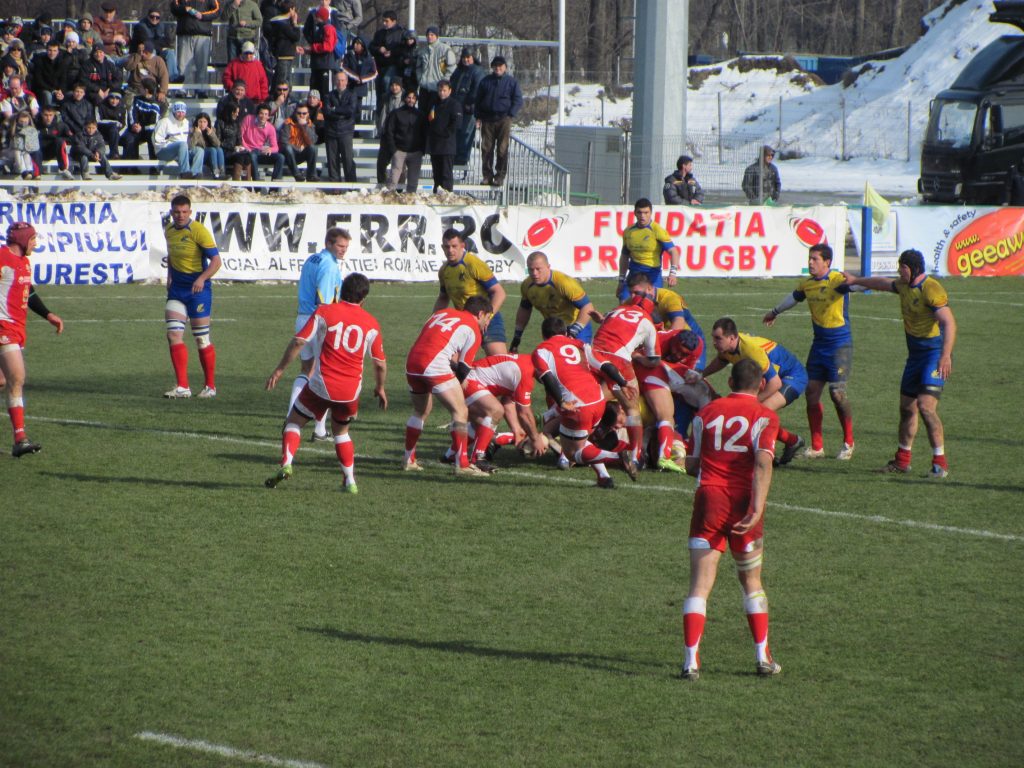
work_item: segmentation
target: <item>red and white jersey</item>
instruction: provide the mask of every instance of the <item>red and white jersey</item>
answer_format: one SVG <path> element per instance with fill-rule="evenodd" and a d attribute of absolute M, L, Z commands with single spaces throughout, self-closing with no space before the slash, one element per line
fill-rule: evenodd
<path fill-rule="evenodd" d="M 314 344 L 317 352 L 309 379 L 309 388 L 323 399 L 336 402 L 350 402 L 358 399 L 361 390 L 364 358 L 368 352 L 375 361 L 384 362 L 385 356 L 380 328 L 377 320 L 359 305 L 346 302 L 320 305 L 295 337 Z"/>
<path fill-rule="evenodd" d="M 431 315 L 413 344 L 407 358 L 406 373 L 414 375 L 439 376 L 452 374 L 451 361 L 470 363 L 482 343 L 482 337 L 477 317 L 465 311 L 452 308 L 447 308 Z"/>
<path fill-rule="evenodd" d="M 765 451 L 773 456 L 779 425 L 778 415 L 759 403 L 755 395 L 743 393 L 733 393 L 710 403 L 699 411 L 693 422 L 693 456 L 700 458 L 699 485 L 704 486 L 718 486 L 750 491 L 752 484 L 756 451 Z"/>
<path fill-rule="evenodd" d="M 510 397 L 517 405 L 530 406 L 532 397 L 534 366 L 529 356 L 520 354 L 498 354 L 488 356 L 474 363 L 465 383 L 466 388 L 475 387 L 485 389 L 496 397 Z"/>
<path fill-rule="evenodd" d="M 539 380 L 545 373 L 553 374 L 564 393 L 564 402 L 578 406 L 591 405 L 605 401 L 600 383 L 589 366 L 586 346 L 582 341 L 562 335 L 557 335 L 545 340 L 537 347 L 532 356 L 535 377 Z"/>
<path fill-rule="evenodd" d="M 632 305 L 622 305 L 607 314 L 604 321 L 598 329 L 594 337 L 593 349 L 630 361 L 634 351 L 639 349 L 645 356 L 658 356 L 660 352 L 657 331 L 649 315 Z"/>
<path fill-rule="evenodd" d="M 28 258 L 16 255 L 6 247 L 0 247 L 0 321 L 25 328 L 28 300 L 31 287 L 31 266 Z"/>

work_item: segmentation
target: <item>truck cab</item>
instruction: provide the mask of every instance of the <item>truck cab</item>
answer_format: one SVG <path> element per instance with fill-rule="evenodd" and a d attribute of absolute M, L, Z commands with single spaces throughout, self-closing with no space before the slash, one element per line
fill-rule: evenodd
<path fill-rule="evenodd" d="M 976 204 L 999 204 L 1005 202 L 1011 167 L 1020 170 L 1024 158 L 1024 36 L 1009 35 L 998 38 L 976 55 L 949 89 L 940 93 L 932 102 L 927 130 L 922 146 L 921 167 L 918 189 L 926 202 L 960 202 Z M 996 11 L 990 16 L 990 21 L 1010 23 L 1024 29 L 1024 2 L 995 2 Z"/>

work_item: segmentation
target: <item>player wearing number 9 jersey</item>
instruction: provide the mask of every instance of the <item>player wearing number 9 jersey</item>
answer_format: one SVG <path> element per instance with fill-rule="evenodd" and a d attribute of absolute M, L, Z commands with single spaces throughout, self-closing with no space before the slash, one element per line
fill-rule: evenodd
<path fill-rule="evenodd" d="M 699 411 L 693 423 L 694 450 L 686 459 L 687 472 L 698 477 L 689 537 L 690 565 L 690 586 L 683 610 L 684 639 L 686 648 L 681 677 L 692 680 L 699 677 L 698 647 L 704 629 L 707 601 L 715 581 L 718 563 L 727 543 L 732 553 L 745 597 L 744 606 L 755 645 L 756 670 L 759 675 L 775 675 L 782 669 L 772 658 L 767 645 L 768 622 L 767 601 L 761 582 L 763 550 L 763 515 L 772 474 L 772 458 L 779 425 L 778 414 L 759 403 L 757 396 L 761 385 L 761 368 L 752 360 L 746 357 L 733 365 L 729 382 L 732 394 L 712 402 Z"/>
<path fill-rule="evenodd" d="M 369 353 L 374 366 L 376 395 L 381 408 L 388 407 L 385 390 L 386 362 L 379 322 L 361 306 L 369 290 L 369 280 L 361 273 L 352 273 L 342 282 L 341 303 L 321 304 L 288 345 L 280 362 L 267 381 L 266 389 L 273 389 L 287 367 L 307 344 L 312 344 L 316 354 L 309 380 L 300 393 L 290 412 L 283 431 L 281 469 L 265 483 L 272 489 L 292 475 L 292 462 L 301 440 L 301 429 L 309 420 L 322 418 L 327 411 L 331 411 L 335 450 L 345 477 L 343 491 L 350 493 L 358 493 L 354 475 L 354 447 L 348 432 L 350 423 L 357 415 L 362 382 L 364 356 Z"/>

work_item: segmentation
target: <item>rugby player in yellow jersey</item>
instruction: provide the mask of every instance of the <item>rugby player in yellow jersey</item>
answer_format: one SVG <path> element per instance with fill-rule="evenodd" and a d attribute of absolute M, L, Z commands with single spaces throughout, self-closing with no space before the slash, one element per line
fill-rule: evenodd
<path fill-rule="evenodd" d="M 847 383 L 852 362 L 852 333 L 848 312 L 850 291 L 864 291 L 847 283 L 842 273 L 832 269 L 833 251 L 827 243 L 809 247 L 808 264 L 809 276 L 800 280 L 795 290 L 764 315 L 763 323 L 770 328 L 780 314 L 806 300 L 810 311 L 813 331 L 813 340 L 806 363 L 809 381 L 805 393 L 811 443 L 802 454 L 803 458 L 824 458 L 821 395 L 826 383 L 844 434 L 844 445 L 835 458 L 842 460 L 852 459 L 854 443 L 851 409 L 847 394 Z"/>
<path fill-rule="evenodd" d="M 521 284 L 521 301 L 516 314 L 514 335 L 509 352 L 517 352 L 524 331 L 535 307 L 544 318 L 557 317 L 565 322 L 568 336 L 589 343 L 592 339 L 592 329 L 589 323 L 591 318 L 598 322 L 603 321 L 603 315 L 596 310 L 579 282 L 566 274 L 553 270 L 546 255 L 539 250 L 529 254 L 526 261 L 528 276 Z"/>
<path fill-rule="evenodd" d="M 210 320 L 212 309 L 212 289 L 210 280 L 221 267 L 221 258 L 213 237 L 205 225 L 191 219 L 191 201 L 186 195 L 176 195 L 171 202 L 171 221 L 164 229 L 168 252 L 167 299 L 165 310 L 166 334 L 177 385 L 163 395 L 168 398 L 191 398 L 187 372 L 188 352 L 183 340 L 186 320 L 190 322 L 206 384 L 199 395 L 200 399 L 216 397 L 215 372 L 215 349 L 210 340 Z"/>
<path fill-rule="evenodd" d="M 670 257 L 670 270 L 665 283 L 670 287 L 676 285 L 681 256 L 679 247 L 675 245 L 667 231 L 659 224 L 653 221 L 653 205 L 648 198 L 639 198 L 634 205 L 635 223 L 625 230 L 620 254 L 618 287 L 616 293 L 619 299 L 623 301 L 631 294 L 627 282 L 630 276 L 637 273 L 645 273 L 654 287 L 658 288 L 662 286 L 662 254 L 668 250 Z"/>
<path fill-rule="evenodd" d="M 807 386 L 807 372 L 797 358 L 783 346 L 769 339 L 740 333 L 733 318 L 724 317 L 717 320 L 713 326 L 711 341 L 718 354 L 708 364 L 702 375 L 706 377 L 742 359 L 750 359 L 759 365 L 765 384 L 758 397 L 764 406 L 774 411 L 780 411 L 799 397 Z M 785 444 L 784 452 L 776 461 L 778 466 L 788 464 L 804 444 L 802 438 L 780 426 L 777 439 Z M 699 381 L 700 374 L 692 370 L 685 377 L 688 383 Z"/>
<path fill-rule="evenodd" d="M 848 273 L 844 275 L 849 284 L 875 290 L 892 292 L 899 295 L 908 352 L 900 387 L 900 418 L 896 456 L 880 471 L 907 474 L 911 468 L 911 450 L 918 426 L 918 414 L 924 422 L 933 455 L 929 477 L 941 479 L 948 475 L 948 464 L 944 451 L 944 429 L 937 412 L 938 401 L 952 368 L 952 354 L 957 328 L 946 291 L 937 280 L 925 274 L 924 256 L 918 250 L 904 250 L 898 260 L 898 276 L 895 280 L 884 277 L 856 277 Z"/>
<path fill-rule="evenodd" d="M 464 238 L 459 231 L 450 228 L 442 234 L 442 248 L 446 261 L 440 269 L 438 274 L 440 287 L 439 294 L 432 311 L 436 313 L 452 304 L 457 309 L 464 309 L 466 300 L 472 296 L 478 295 L 488 299 L 492 308 L 492 315 L 484 331 L 483 346 L 486 355 L 507 353 L 505 328 L 500 309 L 506 297 L 506 292 L 485 262 L 475 254 L 466 251 Z"/>

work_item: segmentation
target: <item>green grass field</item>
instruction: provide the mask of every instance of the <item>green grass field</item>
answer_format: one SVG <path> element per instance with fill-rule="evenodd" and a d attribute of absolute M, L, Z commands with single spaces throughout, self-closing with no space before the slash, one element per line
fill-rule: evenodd
<path fill-rule="evenodd" d="M 290 337 L 296 307 L 293 286 L 218 285 L 213 332 L 219 367 L 217 400 L 165 401 L 159 395 L 173 383 L 162 327 L 163 290 L 154 286 L 42 288 L 43 297 L 68 323 L 63 338 L 31 316 L 26 397 L 29 433 L 46 447 L 37 456 L 0 461 L 0 764 L 15 766 L 224 766 L 256 761 L 283 766 L 661 766 L 1024 766 L 1024 646 L 1021 611 L 1024 517 L 1020 391 L 1024 375 L 1024 284 L 1018 279 L 946 281 L 960 329 L 952 379 L 941 404 L 952 474 L 945 482 L 927 481 L 928 451 L 922 427 L 910 477 L 877 475 L 895 448 L 898 384 L 905 348 L 894 295 L 854 296 L 852 303 L 856 350 L 851 386 L 857 442 L 854 461 L 795 463 L 776 472 L 767 515 L 765 576 L 771 608 L 771 645 L 785 672 L 777 679 L 758 680 L 733 568 L 723 563 L 702 647 L 703 677 L 695 684 L 678 680 L 693 479 L 650 472 L 610 493 L 592 488 L 593 474 L 498 454 L 502 472 L 486 480 L 457 481 L 433 460 L 447 442 L 434 413 L 418 452 L 430 464 L 421 476 L 401 473 L 402 429 L 408 413 L 403 357 L 435 298 L 431 285 L 375 285 L 366 306 L 381 319 L 390 360 L 390 411 L 378 412 L 366 390 L 361 420 L 353 426 L 360 496 L 340 495 L 341 475 L 329 445 L 303 443 L 293 480 L 273 492 L 262 485 L 276 465 L 290 376 L 271 394 L 262 386 Z M 793 280 L 689 280 L 680 287 L 705 329 L 723 313 L 759 333 L 761 314 L 792 288 Z M 810 343 L 809 319 L 802 306 L 784 315 L 769 334 L 803 357 Z M 826 406 L 826 448 L 831 456 L 840 446 L 837 420 Z M 783 413 L 783 423 L 807 434 L 802 400 Z M 587 286 L 600 309 L 610 309 L 611 283 Z M 178 738 L 173 744 L 140 737 L 144 732 Z M 193 388 L 202 381 L 192 351 Z M 537 338 L 536 316 L 524 349 Z"/>

